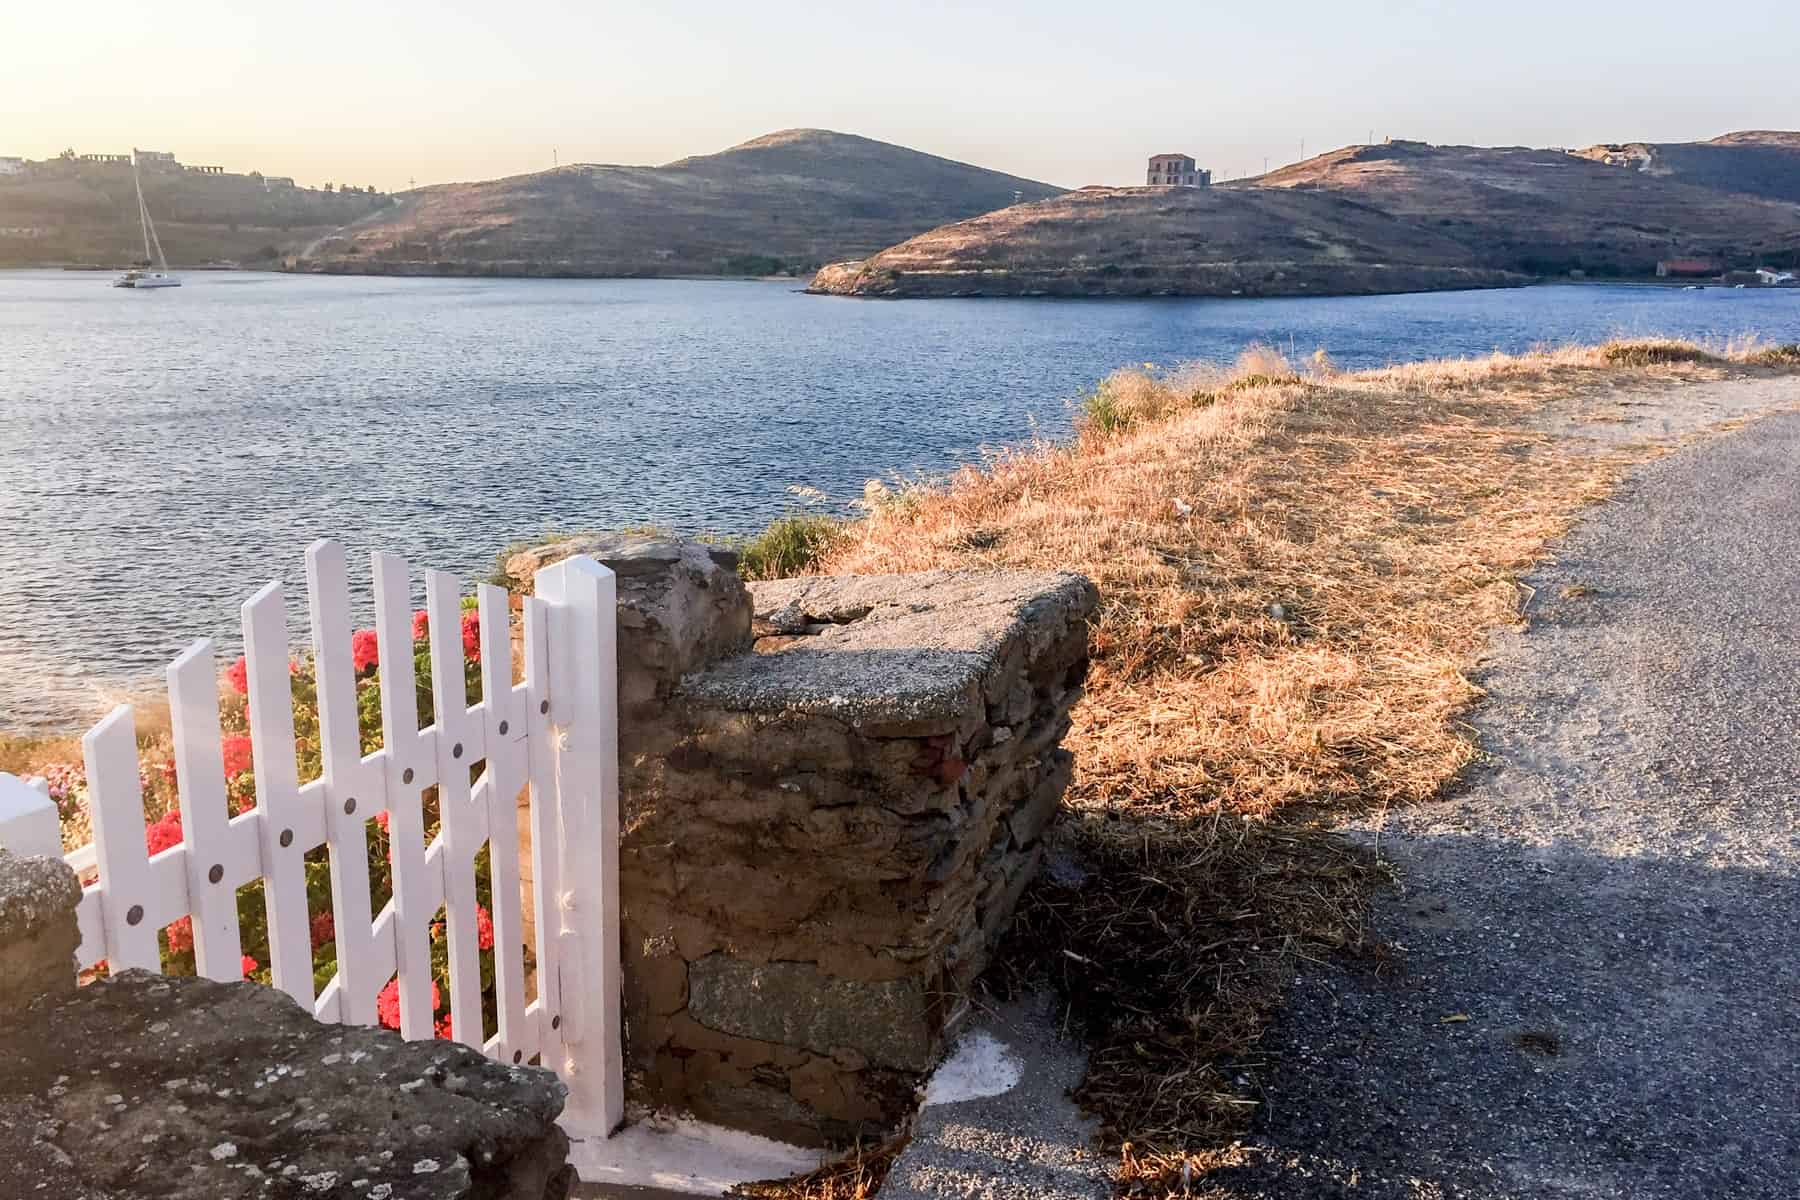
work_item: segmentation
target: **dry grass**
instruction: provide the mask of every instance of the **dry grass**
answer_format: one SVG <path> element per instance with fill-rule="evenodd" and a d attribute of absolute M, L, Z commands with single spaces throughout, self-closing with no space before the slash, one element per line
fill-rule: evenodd
<path fill-rule="evenodd" d="M 1030 447 L 873 509 L 818 566 L 832 572 L 895 572 L 954 566 L 1076 570 L 1100 585 L 1089 688 L 1068 741 L 1080 764 L 1055 843 L 1088 877 L 1075 888 L 1044 878 L 1025 899 L 1006 964 L 1013 974 L 1053 979 L 1094 1045 L 1080 1100 L 1101 1117 L 1133 1191 L 1174 1192 L 1217 1157 L 1254 1110 L 1260 1039 L 1298 962 L 1340 952 L 1383 958 L 1367 934 L 1367 903 L 1383 869 L 1326 833 L 1321 813 L 1426 800 L 1458 774 L 1477 752 L 1460 717 L 1479 694 L 1465 672 L 1491 629 L 1518 620 L 1522 576 L 1584 507 L 1612 489 L 1627 456 L 1577 451 L 1531 424 L 1547 407 L 1630 380 L 1651 387 L 1742 372 L 1762 347 L 1712 349 L 1657 340 L 1339 373 L 1323 360 L 1302 372 L 1263 348 L 1233 368 L 1120 371 L 1100 386 L 1071 445 Z"/>
<path fill-rule="evenodd" d="M 895 1160 L 906 1144 L 906 1138 L 900 1137 L 873 1147 L 859 1147 L 848 1156 L 808 1174 L 790 1179 L 748 1184 L 734 1188 L 730 1194 L 768 1200 L 872 1200 L 877 1194 Z"/>

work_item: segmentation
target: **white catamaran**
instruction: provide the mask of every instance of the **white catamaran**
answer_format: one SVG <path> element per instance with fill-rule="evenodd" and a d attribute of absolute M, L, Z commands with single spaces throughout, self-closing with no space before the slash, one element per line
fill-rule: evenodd
<path fill-rule="evenodd" d="M 154 262 L 157 269 L 131 269 L 114 281 L 113 286 L 140 290 L 181 286 L 181 280 L 168 272 L 167 263 L 144 199 L 135 151 L 133 157 L 133 173 L 144 243 L 146 263 Z"/>

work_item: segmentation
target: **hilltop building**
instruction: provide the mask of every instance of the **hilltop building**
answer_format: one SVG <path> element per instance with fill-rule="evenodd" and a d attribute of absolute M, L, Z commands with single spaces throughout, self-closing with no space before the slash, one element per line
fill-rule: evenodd
<path fill-rule="evenodd" d="M 141 165 L 152 167 L 171 168 L 177 168 L 181 166 L 172 152 L 134 149 L 133 153 Z"/>
<path fill-rule="evenodd" d="M 84 154 L 79 156 L 79 161 L 84 163 L 100 165 L 129 165 L 133 160 L 129 154 Z"/>
<path fill-rule="evenodd" d="M 1211 182 L 1211 171 L 1207 169 L 1197 169 L 1195 161 L 1191 156 L 1179 154 L 1165 154 L 1149 157 L 1146 184 L 1155 186 L 1207 187 Z"/>
<path fill-rule="evenodd" d="M 0 175 L 22 174 L 26 168 L 26 160 L 19 156 L 0 156 Z"/>

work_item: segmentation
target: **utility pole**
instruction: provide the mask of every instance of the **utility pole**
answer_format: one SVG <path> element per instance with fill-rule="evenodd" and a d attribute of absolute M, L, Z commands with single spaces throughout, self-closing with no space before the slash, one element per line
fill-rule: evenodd
<path fill-rule="evenodd" d="M 1268 174 L 1268 156 L 1263 156 L 1263 174 Z"/>
<path fill-rule="evenodd" d="M 1300 160 L 1304 161 L 1306 157 L 1305 144 L 1304 137 L 1300 143 Z"/>
<path fill-rule="evenodd" d="M 559 167 L 559 157 L 557 148 L 553 147 L 553 169 Z"/>

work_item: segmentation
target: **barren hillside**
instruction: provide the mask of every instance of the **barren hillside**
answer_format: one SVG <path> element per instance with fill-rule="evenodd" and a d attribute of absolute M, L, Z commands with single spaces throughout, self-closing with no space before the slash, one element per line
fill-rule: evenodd
<path fill-rule="evenodd" d="M 1595 145 L 1578 152 L 1584 157 L 1652 177 L 1693 184 L 1717 190 L 1800 204 L 1800 132 L 1774 131 L 1740 131 L 1702 142 L 1684 143 L 1655 143 L 1643 142 Z"/>
<path fill-rule="evenodd" d="M 841 264 L 823 270 L 813 284 L 818 291 L 874 296 L 977 295 L 1188 295 L 1346 294 L 1492 285 L 1519 281 L 1500 272 L 1480 270 L 1466 249 L 1454 240 L 1356 203 L 1328 195 L 1258 189 L 1088 188 L 1044 201 L 1012 207 L 930 231 L 861 262 Z"/>
<path fill-rule="evenodd" d="M 324 240 L 307 255 L 313 269 L 394 273 L 636 276 L 641 275 L 807 273 L 828 259 L 865 254 L 950 220 L 1058 193 L 1059 188 L 861 137 L 804 128 L 780 132 L 710 155 L 686 158 L 661 166 L 580 165 L 499 180 L 425 188 L 403 196 L 401 204 Z"/>
<path fill-rule="evenodd" d="M 1550 276 L 1578 268 L 1592 275 L 1649 275 L 1658 260 L 1679 257 L 1790 262 L 1800 253 L 1800 206 L 1722 192 L 1673 179 L 1622 169 L 1556 150 L 1436 146 L 1398 142 L 1342 148 L 1236 186 L 1323 191 L 1365 203 L 1435 230 L 1466 245 L 1483 265 Z"/>
<path fill-rule="evenodd" d="M 269 185 L 257 174 L 207 175 L 181 171 L 145 170 L 142 174 L 144 192 L 169 261 L 178 267 L 225 260 L 269 264 L 276 253 L 295 249 L 390 202 L 388 195 Z M 69 265 L 122 265 L 142 258 L 143 246 L 131 168 L 122 164 L 99 165 L 58 160 L 0 177 L 0 266 Z"/>

